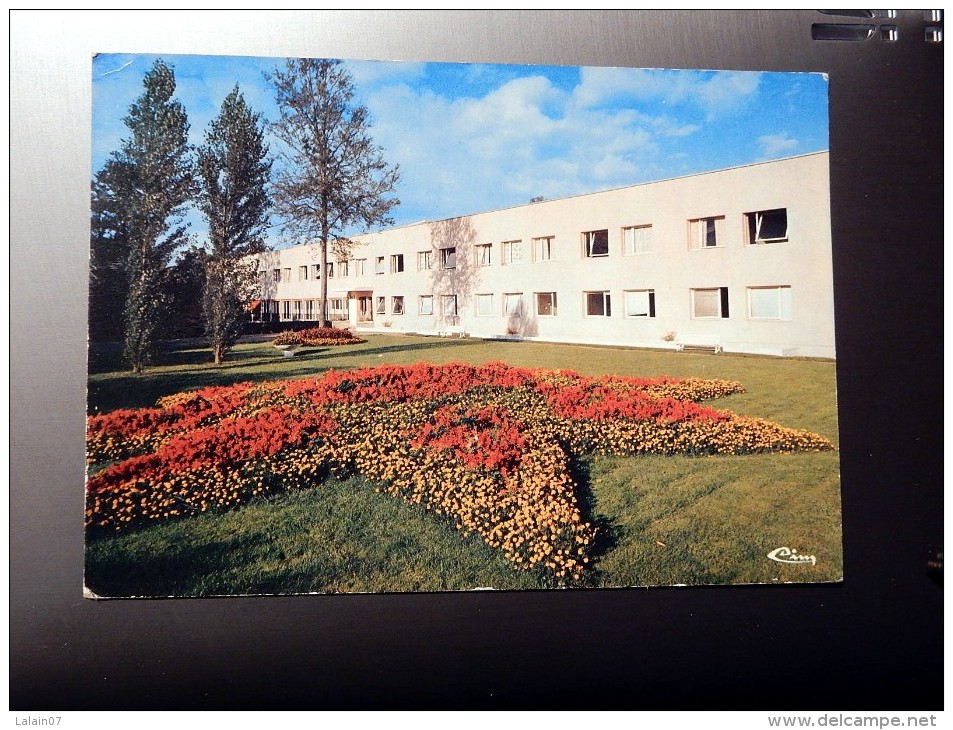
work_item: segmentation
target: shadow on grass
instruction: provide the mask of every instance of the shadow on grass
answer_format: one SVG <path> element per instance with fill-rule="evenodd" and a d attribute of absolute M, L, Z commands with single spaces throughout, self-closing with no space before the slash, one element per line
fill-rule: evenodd
<path fill-rule="evenodd" d="M 623 528 L 607 516 L 598 514 L 596 499 L 591 487 L 591 462 L 584 458 L 570 459 L 569 466 L 570 473 L 576 485 L 575 496 L 583 520 L 596 528 L 596 536 L 589 553 L 590 565 L 583 575 L 581 586 L 599 586 L 604 573 L 599 566 L 599 559 L 616 547 L 624 536 Z"/>
<path fill-rule="evenodd" d="M 322 348 L 304 348 L 291 358 L 287 358 L 266 344 L 233 350 L 223 364 L 215 365 L 209 361 L 210 353 L 193 345 L 171 348 L 160 355 L 161 361 L 141 375 L 122 370 L 121 348 L 113 343 L 95 343 L 90 349 L 90 376 L 88 387 L 87 405 L 89 413 L 100 413 L 122 408 L 153 407 L 158 398 L 174 393 L 211 386 L 229 386 L 241 382 L 258 382 L 320 375 L 332 368 L 358 367 L 359 363 L 348 365 L 348 359 L 361 360 L 371 357 L 383 357 L 403 352 L 446 350 L 466 346 L 470 342 L 462 339 L 435 339 L 423 342 L 404 342 L 387 345 L 352 345 Z"/>
<path fill-rule="evenodd" d="M 215 385 L 226 386 L 247 381 L 262 380 L 242 373 L 214 373 L 177 372 L 173 373 L 116 376 L 105 380 L 90 380 L 87 389 L 87 410 L 89 414 L 104 413 L 120 408 L 135 408 L 154 407 L 158 398 L 174 393 Z"/>
<path fill-rule="evenodd" d="M 225 357 L 224 362 L 217 366 L 213 362 L 212 353 L 208 348 L 192 348 L 187 349 L 179 348 L 166 350 L 160 357 L 159 366 L 181 367 L 186 366 L 208 366 L 218 370 L 266 363 L 271 360 L 275 359 L 271 352 L 267 353 L 259 348 L 251 349 L 233 349 Z M 280 356 L 277 350 L 272 350 Z"/>
<path fill-rule="evenodd" d="M 209 348 L 193 344 L 181 345 L 167 342 L 165 348 L 158 354 L 157 362 L 146 368 L 146 374 L 154 374 L 156 368 L 190 366 L 218 370 L 267 364 L 280 361 L 283 356 L 278 351 L 264 345 L 252 348 L 239 348 L 231 350 L 225 357 L 225 362 L 219 365 L 213 363 L 212 354 Z M 114 343 L 91 343 L 88 364 L 90 374 L 123 373 L 132 374 L 122 356 L 121 347 Z"/>
<path fill-rule="evenodd" d="M 85 586 L 99 597 L 164 597 L 201 595 L 195 588 L 204 579 L 231 564 L 236 554 L 250 556 L 271 552 L 271 548 L 262 535 L 239 533 L 222 540 L 208 541 L 193 545 L 187 540 L 177 541 L 174 547 L 147 551 L 139 550 L 135 561 L 125 560 L 122 552 L 99 551 L 96 537 L 89 541 L 87 552 Z"/>

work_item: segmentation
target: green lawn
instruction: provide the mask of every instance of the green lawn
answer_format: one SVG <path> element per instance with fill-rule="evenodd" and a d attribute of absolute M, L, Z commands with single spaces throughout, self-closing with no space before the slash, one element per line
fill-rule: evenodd
<path fill-rule="evenodd" d="M 381 494 L 357 477 L 263 500 L 227 514 L 210 515 L 91 540 L 87 553 L 87 585 L 100 595 L 200 595 L 256 593 L 546 588 L 550 585 L 542 576 L 514 571 L 505 560 L 476 539 L 460 537 L 450 526 Z M 584 585 L 613 586 L 840 580 L 842 566 L 837 452 L 724 457 L 594 457 L 575 465 L 587 514 L 601 529 L 600 551 Z M 714 407 L 769 419 L 786 426 L 811 430 L 837 443 L 834 362 L 718 354 L 710 355 L 521 342 L 492 342 L 393 335 L 370 335 L 366 344 L 325 349 L 309 348 L 293 358 L 283 358 L 267 343 L 240 344 L 223 366 L 212 366 L 208 350 L 171 347 L 162 362 L 140 377 L 121 371 L 115 353 L 93 351 L 90 357 L 89 402 L 91 412 L 152 405 L 159 396 L 207 385 L 303 377 L 362 365 L 500 361 L 523 366 L 573 369 L 587 375 L 690 376 L 739 380 L 747 392 L 713 402 Z M 767 560 L 766 553 L 783 545 L 816 557 L 816 565 L 788 565 Z"/>

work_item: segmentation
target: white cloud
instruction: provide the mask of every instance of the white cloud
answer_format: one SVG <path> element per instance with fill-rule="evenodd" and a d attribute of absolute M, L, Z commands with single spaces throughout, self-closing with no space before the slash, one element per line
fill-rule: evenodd
<path fill-rule="evenodd" d="M 593 175 L 597 180 L 614 181 L 622 177 L 634 178 L 638 171 L 637 165 L 632 161 L 623 156 L 609 154 L 592 163 L 591 168 Z"/>
<path fill-rule="evenodd" d="M 452 100 L 433 91 L 400 84 L 382 87 L 367 97 L 375 125 L 372 131 L 376 142 L 385 148 L 388 158 L 402 165 L 401 193 L 403 215 L 409 218 L 442 217 L 519 204 L 539 195 L 552 198 L 634 183 L 646 178 L 661 153 L 661 139 L 685 137 L 696 131 L 697 126 L 666 117 L 652 117 L 626 106 L 594 108 L 579 104 L 575 94 L 559 89 L 543 76 L 527 76 L 506 82 L 482 96 L 461 97 Z"/>
<path fill-rule="evenodd" d="M 699 84 L 695 92 L 697 96 L 697 102 L 710 118 L 729 113 L 744 105 L 757 91 L 760 83 L 760 74 L 748 72 L 727 72 L 716 74 Z"/>
<path fill-rule="evenodd" d="M 757 140 L 759 146 L 764 157 L 774 157 L 796 151 L 799 146 L 798 140 L 792 138 L 785 132 L 781 132 L 777 134 L 759 136 Z"/>
<path fill-rule="evenodd" d="M 669 118 L 661 117 L 652 120 L 651 123 L 653 128 L 656 132 L 664 137 L 673 138 L 681 138 L 686 137 L 698 131 L 701 127 L 696 124 L 681 124 Z"/>
<path fill-rule="evenodd" d="M 454 131 L 469 140 L 468 148 L 475 156 L 485 159 L 499 160 L 514 155 L 525 158 L 538 141 L 553 133 L 556 123 L 542 112 L 542 107 L 558 97 L 559 93 L 544 77 L 528 77 L 509 82 L 480 99 L 465 99 L 454 105 L 458 114 L 457 119 L 452 121 Z"/>
<path fill-rule="evenodd" d="M 581 83 L 574 92 L 574 100 L 578 105 L 592 107 L 625 99 L 658 100 L 669 103 L 691 102 L 697 105 L 708 114 L 726 111 L 757 92 L 762 74 L 755 72 L 717 72 L 587 67 L 581 69 Z"/>
<path fill-rule="evenodd" d="M 409 62 L 399 63 L 372 61 L 345 61 L 344 65 L 351 74 L 354 80 L 356 88 L 360 90 L 366 90 L 370 87 L 376 87 L 386 82 L 391 83 L 405 82 L 420 78 L 424 75 L 426 64 Z"/>
<path fill-rule="evenodd" d="M 584 107 L 595 107 L 608 103 L 617 101 L 621 98 L 640 99 L 658 98 L 675 99 L 684 95 L 678 88 L 677 77 L 672 77 L 664 71 L 645 69 L 631 69 L 604 67 L 585 67 L 580 70 L 581 81 L 573 93 L 574 103 Z"/>

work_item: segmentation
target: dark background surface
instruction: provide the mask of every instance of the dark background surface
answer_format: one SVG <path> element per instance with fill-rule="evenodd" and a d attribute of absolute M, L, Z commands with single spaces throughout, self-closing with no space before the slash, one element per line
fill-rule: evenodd
<path fill-rule="evenodd" d="M 941 581 L 927 573 L 929 551 L 941 548 L 944 492 L 942 490 L 942 44 L 925 43 L 922 11 L 900 10 L 896 18 L 867 20 L 879 28 L 865 43 L 812 41 L 811 23 L 861 21 L 822 16 L 815 11 L 320 11 L 249 16 L 220 10 L 216 17 L 164 10 L 152 20 L 140 13 L 11 13 L 11 499 L 10 499 L 10 709 L 940 709 L 943 706 L 943 626 Z M 839 402 L 841 420 L 845 582 L 837 585 L 602 590 L 600 591 L 197 599 L 94 602 L 81 598 L 90 57 L 93 51 L 175 52 L 818 72 L 830 74 L 830 133 Z M 170 15 L 188 26 L 188 32 L 156 39 Z M 882 41 L 879 26 L 897 25 L 900 40 Z M 206 45 L 187 45 L 196 29 L 209 28 Z"/>

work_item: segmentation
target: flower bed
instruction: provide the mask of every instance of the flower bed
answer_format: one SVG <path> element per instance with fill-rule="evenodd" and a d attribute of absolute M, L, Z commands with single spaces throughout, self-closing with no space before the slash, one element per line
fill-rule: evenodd
<path fill-rule="evenodd" d="M 316 485 L 329 474 L 359 473 L 386 492 L 448 519 L 463 533 L 476 533 L 520 569 L 539 569 L 566 583 L 578 578 L 588 562 L 595 531 L 580 511 L 570 467 L 572 460 L 587 453 L 628 454 L 719 454 L 832 449 L 831 443 L 818 435 L 700 405 L 699 401 L 742 391 L 738 382 L 691 379 L 588 378 L 572 372 L 524 369 L 497 363 L 476 367 L 467 364 L 391 366 L 328 373 L 316 379 L 206 388 L 161 399 L 156 408 L 118 411 L 88 419 L 87 525 L 94 530 L 116 530 L 153 521 L 236 507 L 260 495 Z"/>
<path fill-rule="evenodd" d="M 367 341 L 357 337 L 349 330 L 330 327 L 315 327 L 297 331 L 289 330 L 278 335 L 271 343 L 276 346 L 285 345 L 334 346 L 352 344 L 359 344 Z"/>

